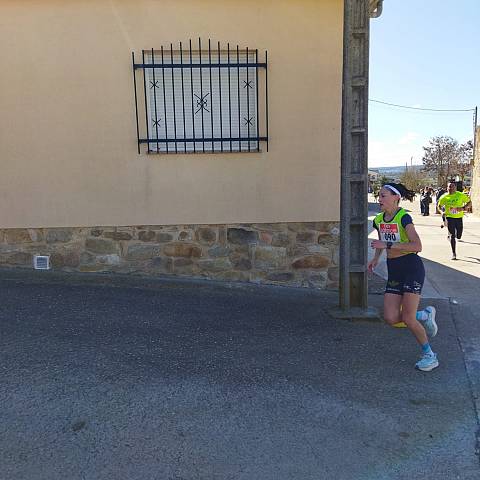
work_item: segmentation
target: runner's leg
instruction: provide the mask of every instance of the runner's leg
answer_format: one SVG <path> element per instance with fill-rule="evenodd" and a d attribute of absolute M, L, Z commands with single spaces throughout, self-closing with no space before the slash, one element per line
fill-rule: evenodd
<path fill-rule="evenodd" d="M 420 295 L 413 293 L 404 293 L 402 299 L 402 310 L 401 314 L 402 320 L 407 326 L 407 327 L 413 334 L 420 345 L 424 345 L 428 343 L 428 338 L 425 330 L 421 323 L 416 320 L 416 315 L 417 311 L 420 301 Z"/>
<path fill-rule="evenodd" d="M 447 223 L 449 235 L 448 236 L 451 245 L 452 253 L 455 257 L 456 253 L 456 241 L 455 239 L 456 235 L 455 220 L 448 217 L 447 218 Z"/>
<path fill-rule="evenodd" d="M 456 237 L 457 239 L 461 239 L 463 232 L 463 218 L 459 218 L 457 222 L 456 229 Z"/>
<path fill-rule="evenodd" d="M 395 294 L 389 293 L 384 293 L 384 318 L 385 322 L 391 326 L 401 321 L 401 314 L 400 307 L 402 303 L 402 295 Z"/>

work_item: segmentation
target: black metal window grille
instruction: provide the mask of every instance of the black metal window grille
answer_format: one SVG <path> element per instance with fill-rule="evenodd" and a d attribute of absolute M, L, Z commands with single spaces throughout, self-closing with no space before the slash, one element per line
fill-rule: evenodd
<path fill-rule="evenodd" d="M 222 49 L 219 42 L 216 49 L 212 49 L 210 39 L 208 43 L 208 50 L 202 50 L 201 39 L 194 51 L 191 40 L 186 50 L 180 42 L 178 49 L 174 50 L 172 43 L 167 50 L 162 46 L 160 50 L 142 50 L 142 63 L 136 63 L 132 52 L 136 113 L 138 148 L 140 154 L 142 144 L 146 144 L 148 153 L 231 152 L 254 152 L 260 150 L 260 142 L 265 142 L 268 152 L 268 101 L 267 78 L 267 51 L 263 62 L 259 62 L 258 50 L 231 48 Z M 143 90 L 142 95 L 138 94 L 138 89 Z M 259 102 L 260 95 L 264 101 Z"/>

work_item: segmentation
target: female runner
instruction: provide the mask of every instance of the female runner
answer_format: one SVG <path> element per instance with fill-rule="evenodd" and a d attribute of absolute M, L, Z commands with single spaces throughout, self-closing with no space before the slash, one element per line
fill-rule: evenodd
<path fill-rule="evenodd" d="M 378 232 L 379 240 L 371 241 L 371 247 L 376 249 L 374 256 L 367 266 L 370 272 L 376 267 L 383 250 L 387 251 L 388 280 L 384 296 L 384 319 L 391 326 L 403 321 L 421 346 L 422 350 L 422 357 L 415 365 L 417 369 L 424 371 L 430 371 L 439 366 L 437 355 L 431 349 L 428 338 L 435 336 L 438 330 L 435 320 L 436 311 L 433 306 L 428 306 L 425 310 L 417 312 L 420 300 L 420 296 L 425 277 L 424 265 L 418 254 L 422 249 L 421 241 L 416 231 L 411 217 L 403 208 L 398 207 L 401 198 L 412 201 L 416 193 L 409 190 L 401 184 L 389 183 L 380 188 L 379 201 L 381 212 L 374 218 L 373 225 Z"/>

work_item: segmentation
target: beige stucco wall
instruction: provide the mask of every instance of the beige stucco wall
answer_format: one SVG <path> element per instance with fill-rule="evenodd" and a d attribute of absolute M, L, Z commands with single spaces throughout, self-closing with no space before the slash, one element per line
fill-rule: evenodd
<path fill-rule="evenodd" d="M 0 77 L 0 228 L 69 226 L 216 223 L 328 221 L 339 219 L 342 42 L 343 1 L 339 0 L 160 0 L 0 0 L 0 36 L 2 73 Z M 131 59 L 131 52 L 197 38 L 269 51 L 269 94 L 270 152 L 250 154 L 149 155 L 137 153 Z"/>

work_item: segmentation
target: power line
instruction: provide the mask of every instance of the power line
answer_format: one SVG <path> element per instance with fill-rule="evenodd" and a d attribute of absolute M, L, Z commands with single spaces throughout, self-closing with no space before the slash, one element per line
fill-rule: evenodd
<path fill-rule="evenodd" d="M 464 109 L 440 109 L 426 108 L 414 107 L 403 105 L 396 104 L 382 101 L 373 99 L 369 99 L 370 102 L 372 102 L 390 106 L 400 108 L 416 110 L 424 111 L 443 112 L 474 112 L 476 108 Z"/>

